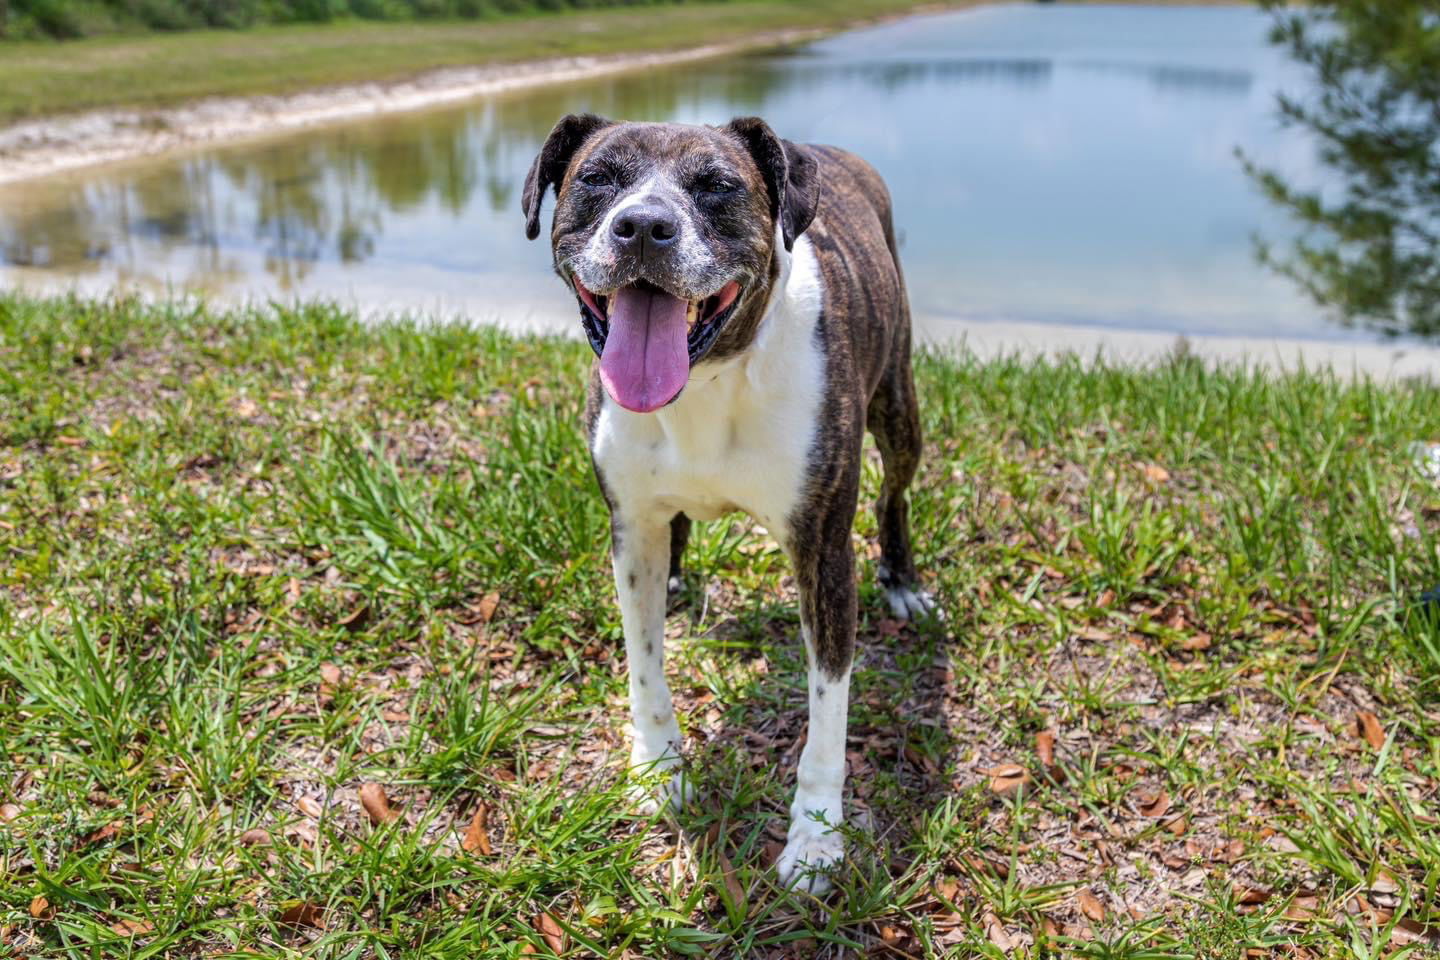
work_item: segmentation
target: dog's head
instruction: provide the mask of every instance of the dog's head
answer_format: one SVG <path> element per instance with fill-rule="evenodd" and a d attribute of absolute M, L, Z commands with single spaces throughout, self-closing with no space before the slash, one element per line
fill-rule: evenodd
<path fill-rule="evenodd" d="M 819 188 L 815 162 L 804 149 L 780 139 L 758 118 L 740 118 L 723 127 L 613 122 L 591 115 L 569 115 L 556 124 L 529 172 L 522 196 L 528 238 L 539 236 L 542 197 L 554 185 L 557 198 L 551 237 L 555 268 L 577 296 L 583 328 L 600 361 L 601 380 L 613 400 L 630 410 L 650 413 L 676 399 L 696 364 L 735 355 L 751 345 L 778 268 L 776 237 L 787 251 L 815 216 Z"/>

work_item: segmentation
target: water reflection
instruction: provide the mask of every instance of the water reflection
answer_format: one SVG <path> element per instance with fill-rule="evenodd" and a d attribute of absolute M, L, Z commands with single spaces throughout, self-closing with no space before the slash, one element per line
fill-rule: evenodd
<path fill-rule="evenodd" d="M 968 317 L 1137 325 L 1202 332 L 1213 329 L 1315 330 L 1315 319 L 1291 292 L 1252 265 L 1247 236 L 1270 217 L 1229 156 L 1234 145 L 1285 145 L 1270 120 L 1270 102 L 1284 69 L 1263 42 L 1265 20 L 1251 10 L 1011 7 L 916 18 L 794 49 L 542 89 L 433 113 L 397 117 L 47 181 L 0 192 L 0 259 L 11 277 L 57 276 L 234 293 L 351 295 L 370 303 L 510 310 L 517 305 L 568 325 L 570 311 L 550 280 L 545 245 L 523 243 L 517 206 L 521 178 L 557 116 L 582 110 L 635 119 L 721 122 L 736 114 L 761 113 L 787 136 L 851 146 L 878 166 L 892 186 L 916 312 Z"/>

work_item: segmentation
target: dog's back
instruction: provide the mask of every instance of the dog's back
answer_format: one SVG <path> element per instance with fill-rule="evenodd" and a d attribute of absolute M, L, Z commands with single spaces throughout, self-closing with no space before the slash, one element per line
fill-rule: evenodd
<path fill-rule="evenodd" d="M 845 321 L 825 324 L 827 349 L 832 361 L 840 359 L 836 351 L 847 354 L 866 401 L 871 397 L 897 350 L 908 356 L 910 344 L 908 305 L 897 255 L 890 194 L 880 174 L 859 156 L 829 145 L 806 145 L 817 163 L 823 188 L 816 217 L 806 235 L 817 250 L 829 253 L 819 258 L 824 279 L 826 317 Z"/>

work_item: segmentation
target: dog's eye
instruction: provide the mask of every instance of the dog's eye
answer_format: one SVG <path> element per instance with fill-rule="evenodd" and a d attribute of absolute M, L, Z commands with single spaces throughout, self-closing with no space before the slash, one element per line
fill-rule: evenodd
<path fill-rule="evenodd" d="M 695 191 L 702 194 L 715 195 L 721 195 L 733 192 L 736 188 L 732 182 L 718 177 L 707 177 L 699 180 L 695 185 Z"/>
<path fill-rule="evenodd" d="M 592 187 L 604 187 L 612 185 L 613 181 L 609 175 L 603 172 L 597 171 L 592 171 L 581 175 L 580 180 L 584 185 Z"/>

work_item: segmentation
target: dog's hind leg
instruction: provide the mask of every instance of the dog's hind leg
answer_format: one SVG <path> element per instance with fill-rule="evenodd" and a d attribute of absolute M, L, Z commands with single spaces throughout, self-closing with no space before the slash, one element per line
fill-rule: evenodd
<path fill-rule="evenodd" d="M 666 608 L 667 552 L 672 534 L 661 514 L 626 515 L 612 514 L 613 564 L 625 640 L 633 731 L 631 766 L 642 775 L 659 771 L 677 771 L 662 789 L 662 799 L 678 805 L 684 799 L 684 784 L 678 769 L 681 763 L 681 737 L 664 671 L 664 623 Z"/>
<path fill-rule="evenodd" d="M 675 513 L 670 523 L 670 556 L 667 586 L 668 592 L 672 594 L 678 593 L 683 588 L 683 577 L 682 558 L 691 530 L 691 520 L 684 512 Z"/>
<path fill-rule="evenodd" d="M 891 361 L 870 401 L 867 412 L 867 426 L 874 437 L 882 459 L 884 474 L 879 497 L 875 505 L 881 552 L 878 577 L 896 618 L 907 619 L 929 615 L 935 611 L 933 599 L 921 589 L 912 553 L 907 490 L 917 470 L 922 449 L 922 437 L 917 399 L 911 370 L 909 332 L 906 324 Z"/>

